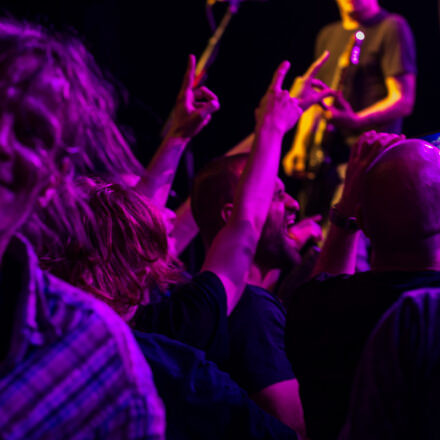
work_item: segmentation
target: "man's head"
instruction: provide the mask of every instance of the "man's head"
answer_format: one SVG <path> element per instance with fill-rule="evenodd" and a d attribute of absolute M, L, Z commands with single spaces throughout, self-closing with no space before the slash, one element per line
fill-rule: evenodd
<path fill-rule="evenodd" d="M 371 239 L 374 251 L 380 253 L 419 253 L 435 251 L 439 243 L 440 231 L 440 151 L 424 141 L 412 139 L 399 142 L 391 147 L 382 154 L 366 176 L 366 183 L 361 206 L 361 214 L 363 226 L 367 234 Z"/>
<path fill-rule="evenodd" d="M 225 224 L 232 210 L 235 192 L 238 185 L 239 179 L 248 158 L 248 154 L 218 158 L 210 163 L 196 176 L 191 197 L 193 215 L 199 228 L 206 247 L 210 245 L 218 232 Z M 254 262 L 268 269 L 284 267 L 299 262 L 300 256 L 294 239 L 289 236 L 289 231 L 294 224 L 299 207 L 298 202 L 285 193 L 283 183 L 277 178 L 274 194 L 268 215 L 257 249 Z"/>
<path fill-rule="evenodd" d="M 357 21 L 361 21 L 368 18 L 377 13 L 379 7 L 378 0 L 336 0 L 339 9 L 342 17 L 348 16 L 352 19 Z"/>
<path fill-rule="evenodd" d="M 29 214 L 37 199 L 42 196 L 54 181 L 68 152 L 66 145 L 68 134 L 62 119 L 69 116 L 69 85 L 58 56 L 62 49 L 55 40 L 50 44 L 38 29 L 3 21 L 0 25 L 0 206 L 0 230 L 3 234 L 17 229 Z"/>
<path fill-rule="evenodd" d="M 2 204 L 0 225 L 4 229 L 13 224 L 16 229 L 31 212 L 35 202 L 39 197 L 41 202 L 23 231 L 37 248 L 37 252 L 40 256 L 52 250 L 48 246 L 48 236 L 63 246 L 70 235 L 74 235 L 78 222 L 70 198 L 60 198 L 57 191 L 46 191 L 50 186 L 68 184 L 69 179 L 60 179 L 61 175 L 98 175 L 119 182 L 124 175 L 140 172 L 142 168 L 133 155 L 113 120 L 116 107 L 113 89 L 81 42 L 72 36 L 55 34 L 33 24 L 0 19 L 0 121 L 1 143 L 0 157 L 2 192 L 1 196 Z M 79 197 L 74 190 L 65 189 L 71 194 Z M 17 221 L 18 209 L 21 213 L 21 220 Z M 51 199 L 43 194 L 52 194 Z"/>

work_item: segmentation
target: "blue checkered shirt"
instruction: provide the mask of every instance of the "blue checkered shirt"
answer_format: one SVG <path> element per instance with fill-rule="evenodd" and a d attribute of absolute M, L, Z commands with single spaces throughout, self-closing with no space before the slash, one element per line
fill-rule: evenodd
<path fill-rule="evenodd" d="M 7 354 L 0 364 L 0 438 L 9 440 L 22 439 L 128 439 L 163 439 L 165 428 L 164 409 L 155 389 L 150 368 L 138 348 L 129 329 L 115 313 L 104 304 L 67 284 L 41 271 L 29 245 L 22 238 L 13 238 L 3 258 L 20 266 L 21 285 L 14 320 L 11 344 Z M 8 291 L 2 291 L 0 295 L 7 295 Z"/>

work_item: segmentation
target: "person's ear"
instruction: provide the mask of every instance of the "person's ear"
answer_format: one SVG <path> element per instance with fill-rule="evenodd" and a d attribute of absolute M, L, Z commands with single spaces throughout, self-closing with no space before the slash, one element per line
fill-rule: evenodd
<path fill-rule="evenodd" d="M 225 224 L 228 221 L 231 215 L 233 208 L 233 204 L 231 203 L 227 203 L 223 205 L 221 212 L 221 216 Z"/>

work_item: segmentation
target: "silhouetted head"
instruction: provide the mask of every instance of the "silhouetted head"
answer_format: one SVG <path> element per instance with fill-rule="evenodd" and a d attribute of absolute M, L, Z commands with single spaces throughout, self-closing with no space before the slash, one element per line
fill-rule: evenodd
<path fill-rule="evenodd" d="M 363 196 L 361 212 L 363 227 L 370 238 L 375 252 L 395 252 L 399 253 L 424 252 L 433 252 L 439 244 L 440 230 L 440 151 L 425 141 L 414 139 L 410 139 L 399 142 L 388 149 L 379 157 L 367 175 L 365 191 Z"/>
<path fill-rule="evenodd" d="M 203 168 L 195 179 L 191 196 L 192 211 L 206 247 L 210 245 L 217 234 L 225 224 L 231 213 L 237 187 L 248 158 L 248 154 L 239 154 L 239 155 L 223 157 L 216 159 Z M 284 192 L 284 186 L 281 180 L 277 179 L 274 194 L 267 218 L 258 244 L 254 261 L 268 269 L 284 267 L 299 262 L 300 258 L 297 248 L 288 233 L 295 221 L 299 206 L 296 200 Z"/>

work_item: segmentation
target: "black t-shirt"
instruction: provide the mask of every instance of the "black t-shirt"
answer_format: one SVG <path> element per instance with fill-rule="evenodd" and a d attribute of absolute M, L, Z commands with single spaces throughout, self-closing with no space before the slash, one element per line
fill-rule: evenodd
<path fill-rule="evenodd" d="M 362 356 L 353 388 L 349 415 L 339 440 L 393 440 L 410 440 L 414 439 L 437 440 L 440 436 L 440 289 L 431 288 L 406 293 L 386 314 L 371 336 Z"/>
<path fill-rule="evenodd" d="M 366 35 L 361 47 L 359 63 L 348 68 L 342 91 L 344 96 L 351 105 L 354 111 L 359 111 L 379 101 L 387 96 L 387 90 L 385 82 L 386 77 L 397 77 L 402 74 L 416 73 L 415 45 L 411 30 L 403 17 L 381 10 L 378 15 L 369 20 L 359 27 Z M 324 27 L 318 35 L 315 47 L 315 57 L 319 56 L 324 50 L 330 50 L 330 57 L 317 76 L 330 86 L 340 56 L 344 51 L 351 37 L 359 29 L 351 30 L 344 29 L 341 22 L 335 22 Z M 378 131 L 401 133 L 402 119 L 398 119 L 374 128 Z M 352 145 L 360 133 L 345 131 L 344 136 L 348 145 Z"/>
<path fill-rule="evenodd" d="M 356 368 L 366 341 L 374 327 L 384 313 L 400 296 L 403 292 L 423 287 L 440 287 L 440 272 L 427 271 L 425 272 L 386 272 L 382 273 L 366 272 L 348 276 L 329 277 L 323 274 L 301 287 L 293 298 L 287 314 L 286 333 L 286 350 L 300 384 L 300 391 L 308 435 L 313 439 L 335 439 L 346 417 L 350 392 Z"/>
<path fill-rule="evenodd" d="M 281 303 L 270 293 L 264 289 L 248 284 L 239 302 L 228 319 L 229 327 L 229 345 L 230 353 L 228 361 L 225 367 L 233 379 L 249 393 L 254 393 L 278 382 L 295 378 L 293 371 L 285 351 L 284 337 L 286 313 Z"/>
<path fill-rule="evenodd" d="M 228 339 L 226 295 L 223 284 L 213 272 L 203 272 L 193 277 L 191 281 L 178 287 L 170 296 L 157 303 L 139 307 L 133 320 L 135 329 L 144 332 L 159 333 L 205 351 L 208 358 L 216 362 L 221 362 L 226 359 L 228 352 Z"/>
<path fill-rule="evenodd" d="M 135 337 L 153 372 L 155 384 L 166 408 L 167 422 L 167 440 L 200 439 L 218 440 L 243 439 L 297 439 L 295 432 L 259 408 L 237 384 L 225 373 L 219 370 L 214 363 L 207 361 L 203 352 L 160 335 L 135 332 Z"/>

